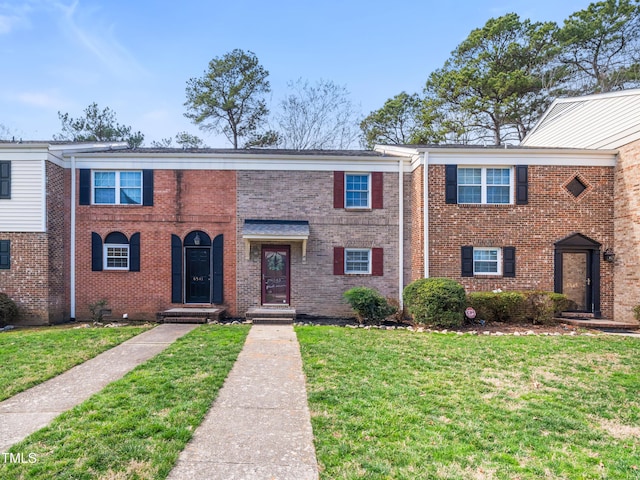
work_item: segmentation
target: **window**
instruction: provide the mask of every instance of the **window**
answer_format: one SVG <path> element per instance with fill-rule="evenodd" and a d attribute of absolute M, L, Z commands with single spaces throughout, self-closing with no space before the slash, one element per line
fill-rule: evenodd
<path fill-rule="evenodd" d="M 130 240 L 122 232 L 113 232 L 107 235 L 103 242 L 101 237 L 97 232 L 92 232 L 91 237 L 91 261 L 92 271 L 113 270 L 121 270 L 135 272 L 140 272 L 140 233 L 138 232 L 131 235 Z"/>
<path fill-rule="evenodd" d="M 507 204 L 512 203 L 512 177 L 510 168 L 485 168 L 475 167 L 473 168 L 458 168 L 457 175 L 457 199 L 458 203 L 467 204 Z"/>
<path fill-rule="evenodd" d="M 11 161 L 0 161 L 0 199 L 11 199 Z"/>
<path fill-rule="evenodd" d="M 129 245 L 107 244 L 105 242 L 104 250 L 105 248 L 105 270 L 129 270 Z"/>
<path fill-rule="evenodd" d="M 0 269 L 10 269 L 10 240 L 0 240 Z"/>
<path fill-rule="evenodd" d="M 502 275 L 501 254 L 501 248 L 473 248 L 473 271 L 474 275 Z"/>
<path fill-rule="evenodd" d="M 371 250 L 367 249 L 345 249 L 345 257 L 344 274 L 371 274 Z"/>
<path fill-rule="evenodd" d="M 142 205 L 142 171 L 94 171 L 93 174 L 93 204 L 126 205 Z"/>
<path fill-rule="evenodd" d="M 370 208 L 370 174 L 345 174 L 345 208 Z"/>

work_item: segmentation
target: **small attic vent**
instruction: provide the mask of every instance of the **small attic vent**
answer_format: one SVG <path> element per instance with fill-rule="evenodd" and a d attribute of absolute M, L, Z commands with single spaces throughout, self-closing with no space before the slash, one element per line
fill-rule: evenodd
<path fill-rule="evenodd" d="M 565 185 L 566 190 L 570 192 L 575 198 L 579 197 L 587 188 L 587 187 L 576 175 L 569 183 Z"/>

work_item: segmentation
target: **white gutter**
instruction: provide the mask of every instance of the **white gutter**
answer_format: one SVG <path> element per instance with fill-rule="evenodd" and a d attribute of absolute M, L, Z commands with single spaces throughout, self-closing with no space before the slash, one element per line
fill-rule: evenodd
<path fill-rule="evenodd" d="M 398 185 L 399 191 L 398 193 L 399 197 L 399 238 L 398 236 L 399 246 L 398 250 L 399 254 L 399 275 L 398 279 L 399 295 L 399 300 L 400 309 L 404 308 L 403 307 L 404 270 L 404 187 L 404 159 L 400 158 L 398 163 L 399 167 L 398 173 L 399 177 Z"/>
<path fill-rule="evenodd" d="M 429 278 L 429 177 L 428 173 L 429 159 L 429 153 L 424 151 L 423 158 L 423 230 L 424 240 L 423 251 L 424 273 L 424 278 Z"/>
<path fill-rule="evenodd" d="M 70 310 L 70 319 L 75 321 L 76 313 L 75 285 L 76 281 L 75 274 L 75 269 L 76 229 L 76 171 L 75 156 L 71 155 L 71 207 L 70 230 Z"/>

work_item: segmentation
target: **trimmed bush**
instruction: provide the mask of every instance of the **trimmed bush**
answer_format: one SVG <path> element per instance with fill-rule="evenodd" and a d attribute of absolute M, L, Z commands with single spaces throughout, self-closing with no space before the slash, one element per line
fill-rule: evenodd
<path fill-rule="evenodd" d="M 403 298 L 406 307 L 416 323 L 424 324 L 440 328 L 453 328 L 461 326 L 464 320 L 464 311 L 466 304 L 466 297 L 464 287 L 456 281 L 445 278 L 427 278 L 417 280 L 408 285 L 403 292 Z"/>
<path fill-rule="evenodd" d="M 379 323 L 389 316 L 395 313 L 397 310 L 396 306 L 389 305 L 385 297 L 373 289 L 365 287 L 355 287 L 344 293 L 344 297 L 355 312 L 357 318 L 360 323 Z"/>
<path fill-rule="evenodd" d="M 570 302 L 565 295 L 552 292 L 538 291 L 515 291 L 498 293 L 488 292 L 473 292 L 468 295 L 468 303 L 477 311 L 477 318 L 490 322 L 519 323 L 548 324 L 553 322 L 553 318 L 561 311 L 568 309 Z"/>
<path fill-rule="evenodd" d="M 17 319 L 18 315 L 18 309 L 14 301 L 10 298 L 4 293 L 0 293 L 0 328 L 12 322 Z"/>
<path fill-rule="evenodd" d="M 521 318 L 525 308 L 526 299 L 525 295 L 519 292 L 502 292 L 498 293 L 490 292 L 473 292 L 468 295 L 468 304 L 476 310 L 476 318 L 488 321 L 504 322 L 517 321 Z"/>

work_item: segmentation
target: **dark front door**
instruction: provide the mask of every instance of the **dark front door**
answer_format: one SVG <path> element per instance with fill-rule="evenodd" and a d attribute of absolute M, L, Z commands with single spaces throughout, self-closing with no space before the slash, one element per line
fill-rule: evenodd
<path fill-rule="evenodd" d="M 211 274 L 210 247 L 201 248 L 195 247 L 188 247 L 186 250 L 186 266 L 185 270 L 186 282 L 185 289 L 186 303 L 211 303 Z"/>
<path fill-rule="evenodd" d="M 290 246 L 263 246 L 262 251 L 262 304 L 271 304 L 288 305 L 290 300 L 289 295 L 289 277 L 290 267 L 289 263 L 290 253 Z"/>
<path fill-rule="evenodd" d="M 562 292 L 573 302 L 575 310 L 580 311 L 590 311 L 591 303 L 591 283 L 590 262 L 589 260 L 590 252 L 587 251 L 583 252 L 562 252 Z"/>
<path fill-rule="evenodd" d="M 565 294 L 572 303 L 571 309 L 576 311 L 593 313 L 596 318 L 601 317 L 600 302 L 600 253 L 601 244 L 581 234 L 576 233 L 555 243 L 555 260 L 554 291 Z"/>

